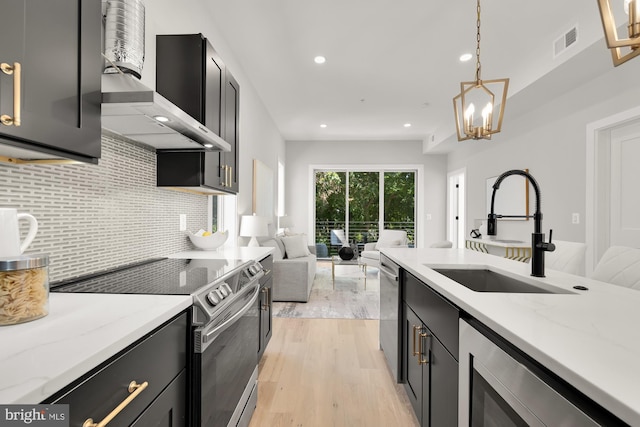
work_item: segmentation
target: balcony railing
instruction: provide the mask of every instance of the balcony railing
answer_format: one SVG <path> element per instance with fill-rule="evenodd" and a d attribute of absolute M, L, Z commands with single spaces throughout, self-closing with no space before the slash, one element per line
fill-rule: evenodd
<path fill-rule="evenodd" d="M 348 225 L 348 231 L 346 230 L 345 221 L 316 221 L 315 228 L 315 238 L 316 246 L 319 258 L 329 257 L 336 254 L 341 246 L 340 242 L 334 234 L 332 234 L 332 230 L 344 230 L 348 233 L 347 238 L 350 243 L 356 243 L 361 249 L 365 243 L 377 241 L 379 232 L 378 227 L 378 222 L 356 221 L 350 221 Z M 415 222 L 384 222 L 384 229 L 405 230 L 409 241 L 409 246 L 413 246 L 415 241 Z M 324 249 L 326 246 L 326 254 Z"/>

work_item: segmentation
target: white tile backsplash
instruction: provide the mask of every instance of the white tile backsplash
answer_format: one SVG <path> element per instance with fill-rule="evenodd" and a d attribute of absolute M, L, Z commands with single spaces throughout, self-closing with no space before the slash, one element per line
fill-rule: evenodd
<path fill-rule="evenodd" d="M 183 192 L 156 187 L 156 168 L 155 153 L 133 144 L 103 135 L 102 142 L 102 156 L 98 165 L 78 164 L 56 165 L 17 165 L 0 163 L 0 207 L 15 207 L 20 212 L 30 213 L 37 218 L 39 226 L 38 234 L 27 252 L 41 252 L 50 255 L 50 281 L 60 280 L 150 258 L 162 256 L 192 248 L 188 238 L 179 229 L 179 214 L 187 214 L 187 229 L 195 230 L 207 227 L 207 197 Z"/>

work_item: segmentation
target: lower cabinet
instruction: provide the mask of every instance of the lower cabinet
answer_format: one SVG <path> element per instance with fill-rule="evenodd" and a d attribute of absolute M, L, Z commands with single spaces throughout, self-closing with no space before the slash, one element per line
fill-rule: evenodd
<path fill-rule="evenodd" d="M 186 409 L 185 391 L 187 387 L 187 372 L 185 368 L 170 384 L 134 422 L 131 427 L 144 427 L 148 426 L 159 427 L 174 427 L 186 425 Z"/>
<path fill-rule="evenodd" d="M 457 344 L 454 348 L 447 347 L 447 343 L 453 343 L 453 333 L 457 343 L 457 325 L 459 312 L 456 308 L 414 277 L 407 273 L 405 283 L 405 300 L 402 306 L 403 327 L 402 332 L 402 377 L 407 394 L 421 426 L 441 427 L 448 426 L 457 426 L 458 380 Z M 455 326 L 455 330 L 450 329 Z"/>
<path fill-rule="evenodd" d="M 187 368 L 187 314 L 183 313 L 152 332 L 122 352 L 57 393 L 43 403 L 69 404 L 71 426 L 93 425 L 85 422 L 90 419 L 96 424 L 113 415 L 113 419 L 109 422 L 109 426 L 186 425 Z M 118 411 L 123 402 L 128 402 Z"/>
<path fill-rule="evenodd" d="M 265 275 L 260 279 L 260 295 L 258 299 L 259 309 L 259 336 L 258 359 L 260 359 L 272 335 L 272 275 L 273 259 L 272 255 L 270 255 L 259 262 L 263 265 Z"/>
<path fill-rule="evenodd" d="M 272 332 L 272 300 L 271 296 L 272 280 L 270 279 L 263 285 L 261 285 L 260 296 L 258 300 L 260 305 L 259 341 L 258 358 L 259 360 L 261 358 L 268 343 L 271 338 Z"/>

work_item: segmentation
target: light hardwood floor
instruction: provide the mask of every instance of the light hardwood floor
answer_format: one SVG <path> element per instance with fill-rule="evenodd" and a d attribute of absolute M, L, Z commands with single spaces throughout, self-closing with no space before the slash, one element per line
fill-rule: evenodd
<path fill-rule="evenodd" d="M 387 367 L 382 352 L 378 347 L 378 320 L 273 318 L 273 335 L 260 363 L 258 404 L 249 427 L 295 426 L 299 427 L 316 426 L 320 427 L 331 426 L 384 426 L 413 427 L 418 425 L 401 385 L 395 384 Z"/>

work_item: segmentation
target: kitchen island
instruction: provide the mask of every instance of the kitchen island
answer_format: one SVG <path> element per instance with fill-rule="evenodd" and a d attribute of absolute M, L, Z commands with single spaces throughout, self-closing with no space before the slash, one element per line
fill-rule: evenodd
<path fill-rule="evenodd" d="M 637 327 L 640 322 L 640 292 L 547 269 L 546 278 L 531 278 L 529 264 L 464 249 L 427 249 L 385 248 L 381 252 L 468 315 L 474 318 L 594 401 L 630 425 L 640 425 L 640 403 L 638 388 L 640 381 L 640 334 Z M 560 294 L 475 292 L 436 272 L 433 268 L 463 268 L 486 266 L 547 288 L 559 288 L 566 292 Z M 585 286 L 587 291 L 576 290 L 573 286 Z"/>

